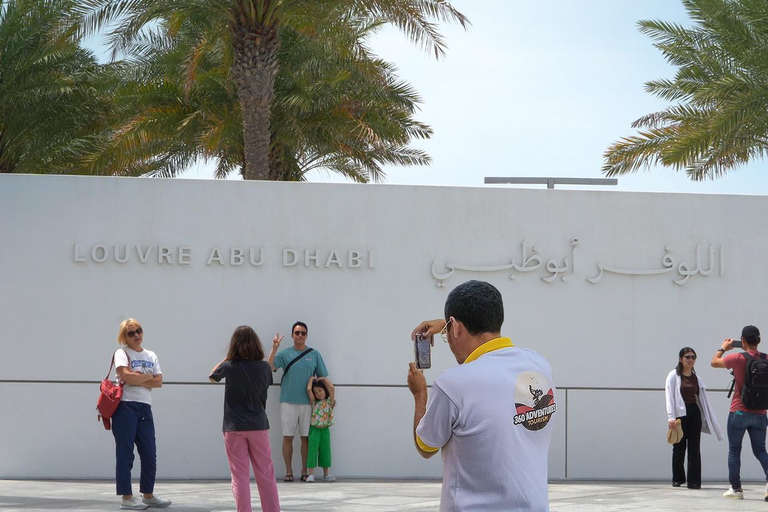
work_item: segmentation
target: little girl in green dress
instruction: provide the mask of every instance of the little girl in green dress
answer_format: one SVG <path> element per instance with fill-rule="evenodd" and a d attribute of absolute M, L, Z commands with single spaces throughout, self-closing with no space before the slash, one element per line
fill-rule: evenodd
<path fill-rule="evenodd" d="M 328 472 L 331 465 L 331 448 L 329 427 L 333 425 L 333 410 L 336 404 L 334 397 L 334 385 L 325 377 L 317 378 L 312 376 L 308 382 L 307 391 L 312 408 L 308 445 L 308 454 L 307 458 L 308 476 L 306 482 L 315 482 L 313 472 L 315 467 L 320 466 L 323 470 L 323 481 L 332 482 L 337 479 Z"/>

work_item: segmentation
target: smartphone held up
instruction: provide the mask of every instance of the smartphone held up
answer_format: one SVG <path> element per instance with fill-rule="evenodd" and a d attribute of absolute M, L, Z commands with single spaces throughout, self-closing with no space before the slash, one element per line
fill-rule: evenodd
<path fill-rule="evenodd" d="M 419 369 L 427 369 L 431 368 L 431 355 L 432 337 L 426 337 L 420 334 L 416 334 L 414 341 L 414 351 L 416 367 Z"/>

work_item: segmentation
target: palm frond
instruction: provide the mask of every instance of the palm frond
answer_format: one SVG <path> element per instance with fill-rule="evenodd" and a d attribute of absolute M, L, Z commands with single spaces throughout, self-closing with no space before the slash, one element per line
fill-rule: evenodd
<path fill-rule="evenodd" d="M 666 100 L 681 102 L 662 111 L 643 116 L 632 124 L 633 128 L 646 129 L 638 135 L 624 138 L 610 146 L 604 155 L 603 173 L 612 176 L 661 165 L 684 171 L 691 180 L 715 179 L 750 160 L 763 157 L 768 147 L 768 91 L 764 85 L 768 80 L 768 3 L 754 0 L 682 0 L 694 24 L 691 28 L 660 21 L 640 21 L 640 30 L 651 37 L 669 62 L 678 67 L 674 79 L 657 80 L 646 83 L 646 91 Z"/>

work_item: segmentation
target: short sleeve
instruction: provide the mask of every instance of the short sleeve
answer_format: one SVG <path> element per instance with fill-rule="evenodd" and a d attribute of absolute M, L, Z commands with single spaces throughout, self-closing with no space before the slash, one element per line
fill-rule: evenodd
<path fill-rule="evenodd" d="M 153 353 L 153 360 L 154 358 L 153 365 L 153 375 L 160 375 L 162 374 L 162 370 L 159 363 L 159 359 L 157 358 L 156 354 Z"/>
<path fill-rule="evenodd" d="M 742 359 L 741 353 L 734 353 L 723 356 L 723 360 L 724 364 L 727 369 L 733 369 L 737 362 Z"/>
<path fill-rule="evenodd" d="M 432 393 L 430 397 L 426 412 L 416 429 L 416 433 L 419 439 L 426 445 L 433 448 L 441 448 L 446 445 L 452 436 L 454 425 L 456 425 L 459 419 L 459 409 L 455 404 L 439 387 L 435 382 L 432 387 Z"/>
<path fill-rule="evenodd" d="M 209 376 L 209 378 L 219 382 L 223 379 L 227 377 L 229 366 L 229 361 L 224 361 L 218 365 L 214 371 Z"/>
<path fill-rule="evenodd" d="M 277 353 L 274 360 L 274 364 L 275 368 L 282 368 L 286 365 L 285 356 L 285 350 L 284 350 Z"/>
<path fill-rule="evenodd" d="M 321 354 L 315 350 L 317 358 L 317 366 L 315 370 L 315 375 L 318 377 L 328 377 L 328 372 Z"/>
<path fill-rule="evenodd" d="M 129 367 L 129 363 L 127 354 L 123 349 L 119 349 L 114 353 L 115 368 L 124 367 Z"/>

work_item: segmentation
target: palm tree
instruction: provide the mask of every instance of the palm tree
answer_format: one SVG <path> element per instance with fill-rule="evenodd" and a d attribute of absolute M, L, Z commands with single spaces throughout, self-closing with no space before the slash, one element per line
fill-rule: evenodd
<path fill-rule="evenodd" d="M 652 113 L 635 121 L 632 126 L 641 129 L 640 134 L 624 138 L 610 146 L 604 155 L 603 173 L 609 176 L 631 173 L 658 164 L 685 171 L 691 180 L 714 179 L 742 164 L 765 155 L 768 148 L 768 15 L 768 3 L 763 0 L 682 0 L 694 24 L 691 28 L 661 21 L 640 21 L 640 30 L 655 40 L 655 45 L 678 70 L 673 80 L 657 80 L 646 83 L 646 91 L 667 100 L 680 102 L 659 112 Z"/>
<path fill-rule="evenodd" d="M 432 135 L 431 128 L 415 120 L 414 116 L 419 97 L 410 85 L 398 79 L 394 66 L 372 55 L 364 43 L 368 34 L 377 27 L 362 20 L 347 20 L 345 31 L 334 28 L 331 33 L 309 38 L 298 33 L 286 31 L 281 35 L 280 68 L 276 81 L 276 99 L 272 108 L 272 144 L 270 156 L 270 179 L 287 180 L 301 180 L 310 170 L 321 169 L 332 171 L 359 182 L 380 181 L 383 177 L 382 164 L 425 165 L 432 160 L 422 151 L 407 147 L 412 139 L 426 139 Z"/>
<path fill-rule="evenodd" d="M 108 95 L 100 92 L 108 87 L 108 76 L 91 53 L 79 47 L 76 35 L 78 14 L 74 2 L 67 0 L 1 0 L 0 5 L 0 173 L 81 173 L 80 155 L 93 149 L 101 130 L 105 128 L 109 109 Z"/>
<path fill-rule="evenodd" d="M 276 78 L 276 97 L 271 116 L 270 180 L 302 180 L 310 170 L 319 169 L 333 171 L 358 182 L 379 181 L 383 178 L 382 164 L 425 165 L 431 160 L 423 151 L 407 147 L 411 139 L 431 137 L 431 129 L 413 119 L 419 98 L 411 87 L 398 80 L 391 65 L 371 55 L 363 42 L 377 26 L 351 20 L 346 24 L 308 37 L 285 28 L 279 53 L 280 70 Z M 92 172 L 107 168 L 116 174 L 174 176 L 198 158 L 213 159 L 218 162 L 216 176 L 223 177 L 236 170 L 241 171 L 243 162 L 243 134 L 239 103 L 229 73 L 232 49 L 219 42 L 199 50 L 210 38 L 204 27 L 196 27 L 188 19 L 171 38 L 152 34 L 141 36 L 128 50 L 131 59 L 122 65 L 128 79 L 115 95 L 115 109 L 119 116 L 113 138 L 98 157 L 91 161 Z"/>
<path fill-rule="evenodd" d="M 163 21 L 172 34 L 188 20 L 195 26 L 206 26 L 209 39 L 200 42 L 199 58 L 210 49 L 228 47 L 233 50 L 228 75 L 234 83 L 242 117 L 243 141 L 243 178 L 248 179 L 276 179 L 285 175 L 282 171 L 270 171 L 270 154 L 274 163 L 284 152 L 278 147 L 271 147 L 270 111 L 275 99 L 275 80 L 278 73 L 281 36 L 288 30 L 307 37 L 315 36 L 319 27 L 343 26 L 349 19 L 366 19 L 375 24 L 391 23 L 403 30 L 407 37 L 431 50 L 439 57 L 445 51 L 445 44 L 434 21 L 455 21 L 466 27 L 468 22 L 465 16 L 452 7 L 448 0 L 82 0 L 83 8 L 94 11 L 86 18 L 86 33 L 92 32 L 111 22 L 117 23 L 112 40 L 115 56 L 136 42 L 149 24 Z"/>

